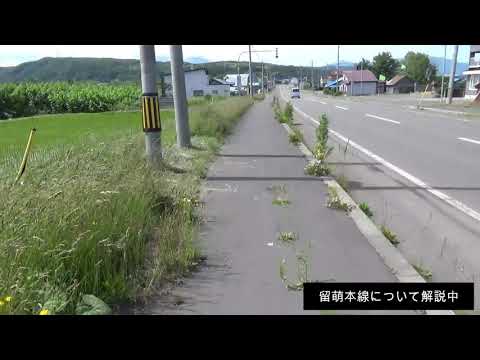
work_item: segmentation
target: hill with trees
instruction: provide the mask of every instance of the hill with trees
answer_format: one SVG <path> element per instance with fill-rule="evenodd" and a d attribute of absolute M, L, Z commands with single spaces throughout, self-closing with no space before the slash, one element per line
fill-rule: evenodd
<path fill-rule="evenodd" d="M 75 81 L 91 81 L 108 83 L 113 82 L 140 82 L 140 60 L 130 59 L 96 58 L 54 58 L 48 57 L 35 61 L 23 63 L 13 67 L 0 67 L 0 83 L 34 81 L 32 82 Z M 224 61 L 219 62 L 197 63 L 196 64 L 185 62 L 185 69 L 206 68 L 210 77 L 217 77 L 221 78 L 226 74 L 238 73 L 238 65 L 240 73 L 247 73 L 249 69 L 248 62 Z M 290 65 L 281 65 L 265 63 L 264 68 L 265 74 L 273 74 L 278 80 L 294 77 L 306 76 L 311 77 L 311 67 L 302 67 Z M 157 61 L 158 76 L 170 73 L 170 62 Z M 314 75 L 316 79 L 319 74 L 324 76 L 327 71 L 337 67 L 331 66 L 327 67 L 314 67 Z M 253 62 L 252 69 L 259 77 L 261 73 L 261 63 Z M 340 69 L 350 69 L 349 62 L 341 65 Z"/>

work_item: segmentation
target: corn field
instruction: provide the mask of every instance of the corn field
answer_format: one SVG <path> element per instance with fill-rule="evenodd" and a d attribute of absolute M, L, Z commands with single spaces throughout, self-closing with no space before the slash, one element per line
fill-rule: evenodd
<path fill-rule="evenodd" d="M 91 113 L 138 108 L 142 89 L 137 84 L 100 84 L 85 82 L 44 82 L 17 83 L 0 84 L 0 119 L 21 117 L 42 114 L 67 113 Z"/>

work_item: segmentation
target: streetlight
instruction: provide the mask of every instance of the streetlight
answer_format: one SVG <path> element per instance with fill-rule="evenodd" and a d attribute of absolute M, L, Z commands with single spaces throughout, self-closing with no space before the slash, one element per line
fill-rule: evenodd
<path fill-rule="evenodd" d="M 275 56 L 278 60 L 278 48 L 275 48 L 275 50 L 256 50 L 244 51 L 240 53 L 237 59 L 237 87 L 240 95 L 240 84 L 239 77 L 240 79 L 239 63 L 241 55 L 248 53 L 250 54 L 252 53 L 271 52 L 275 52 Z M 262 80 L 262 87 L 263 85 L 263 78 Z M 251 81 L 253 79 L 250 79 L 250 83 Z M 251 64 L 251 60 L 250 58 L 250 62 Z"/>

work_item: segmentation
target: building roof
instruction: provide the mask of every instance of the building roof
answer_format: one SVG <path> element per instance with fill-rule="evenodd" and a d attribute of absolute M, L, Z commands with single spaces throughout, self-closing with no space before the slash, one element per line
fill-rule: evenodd
<path fill-rule="evenodd" d="M 237 78 L 238 74 L 226 74 L 224 78 L 225 81 L 230 84 L 235 84 L 233 85 L 237 86 Z M 241 86 L 248 86 L 249 73 L 246 74 L 240 74 L 241 80 Z M 253 73 L 252 75 L 255 80 L 255 76 Z"/>
<path fill-rule="evenodd" d="M 388 86 L 392 86 L 396 85 L 399 81 L 405 78 L 409 79 L 408 78 L 405 74 L 398 74 L 396 75 L 385 84 Z"/>
<path fill-rule="evenodd" d="M 378 80 L 373 73 L 369 70 L 353 70 L 347 71 L 346 69 L 343 73 L 343 74 L 347 79 L 348 81 L 359 82 L 377 82 Z"/>
<path fill-rule="evenodd" d="M 336 85 L 337 81 L 335 80 L 328 80 L 325 86 L 325 87 L 329 88 L 332 87 L 336 87 Z M 341 84 L 341 79 L 339 79 L 339 84 Z"/>
<path fill-rule="evenodd" d="M 210 85 L 231 85 L 225 81 L 222 80 L 217 78 L 212 78 L 214 79 L 210 79 L 209 84 Z"/>

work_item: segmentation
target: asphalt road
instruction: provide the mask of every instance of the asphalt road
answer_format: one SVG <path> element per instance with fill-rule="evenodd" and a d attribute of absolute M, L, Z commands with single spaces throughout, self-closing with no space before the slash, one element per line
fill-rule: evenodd
<path fill-rule="evenodd" d="M 352 195 L 357 202 L 366 201 L 374 209 L 376 223 L 386 223 L 398 236 L 401 242 L 399 247 L 412 264 L 419 265 L 433 272 L 433 281 L 476 281 L 476 307 L 480 298 L 480 188 L 480 121 L 452 115 L 433 113 L 409 109 L 406 102 L 380 101 L 374 97 L 351 98 L 343 97 L 329 97 L 304 93 L 302 98 L 291 100 L 297 110 L 296 121 L 301 123 L 306 140 L 313 145 L 315 124 L 311 119 L 318 120 L 321 113 L 326 113 L 330 121 L 330 127 L 335 133 L 330 136 L 337 150 L 333 157 L 337 164 L 337 173 L 343 173 L 351 182 Z M 282 86 L 278 91 L 289 101 L 288 88 Z M 347 140 L 353 143 L 344 157 L 343 148 Z"/>

